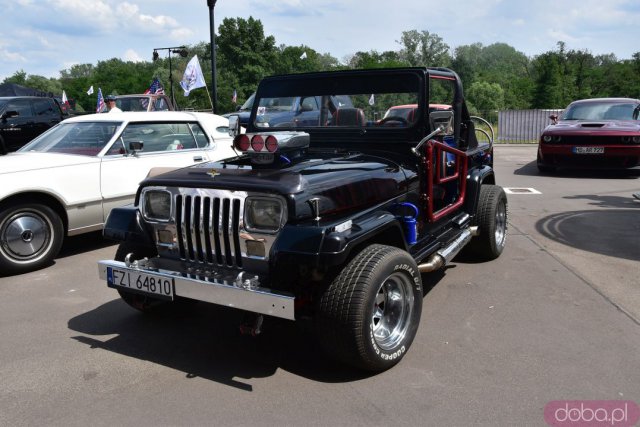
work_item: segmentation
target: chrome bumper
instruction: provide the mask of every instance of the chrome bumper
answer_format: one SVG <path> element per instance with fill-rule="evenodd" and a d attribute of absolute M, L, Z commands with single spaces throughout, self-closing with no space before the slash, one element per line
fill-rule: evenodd
<path fill-rule="evenodd" d="M 107 281 L 107 266 L 130 272 L 147 273 L 175 280 L 175 295 L 178 296 L 253 312 L 291 320 L 295 320 L 294 305 L 295 298 L 290 295 L 278 293 L 268 289 L 256 287 L 257 288 L 246 289 L 217 282 L 213 279 L 205 280 L 184 276 L 183 274 L 172 271 L 141 268 L 128 266 L 123 262 L 108 260 L 102 260 L 98 262 L 100 279 Z"/>

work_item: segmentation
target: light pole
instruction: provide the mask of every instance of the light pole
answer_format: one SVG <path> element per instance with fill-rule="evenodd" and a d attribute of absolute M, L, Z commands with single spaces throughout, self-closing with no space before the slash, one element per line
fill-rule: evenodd
<path fill-rule="evenodd" d="M 176 108 L 176 104 L 174 95 L 173 90 L 172 67 L 171 54 L 176 53 L 183 57 L 187 57 L 188 52 L 185 46 L 179 46 L 175 47 L 154 48 L 152 57 L 155 62 L 159 57 L 158 51 L 163 50 L 168 50 L 169 66 L 170 95 L 171 101 L 173 104 L 174 108 Z"/>
<path fill-rule="evenodd" d="M 210 46 L 211 54 L 212 82 L 211 87 L 212 111 L 215 115 L 217 108 L 217 94 L 216 71 L 216 58 L 215 37 L 214 14 L 214 8 L 217 0 L 207 0 L 207 4 L 209 8 L 210 16 L 210 34 L 211 48 Z"/>

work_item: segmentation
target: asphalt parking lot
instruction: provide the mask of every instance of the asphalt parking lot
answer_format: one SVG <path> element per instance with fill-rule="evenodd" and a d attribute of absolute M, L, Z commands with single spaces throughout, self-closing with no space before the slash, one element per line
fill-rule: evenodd
<path fill-rule="evenodd" d="M 221 307 L 199 305 L 190 313 L 179 313 L 166 318 L 141 316 L 120 301 L 114 291 L 98 280 L 96 261 L 113 257 L 116 247 L 96 234 L 71 239 L 51 268 L 0 280 L 0 425 L 98 426 L 103 425 L 448 425 L 544 425 L 543 409 L 550 400 L 640 400 L 640 203 L 630 195 L 640 189 L 640 173 L 569 173 L 541 177 L 535 166 L 535 146 L 496 146 L 495 163 L 498 182 L 509 190 L 509 224 L 507 248 L 498 261 L 476 264 L 459 260 L 443 271 L 423 277 L 430 290 L 425 297 L 420 330 L 408 354 L 396 368 L 374 376 L 351 371 L 324 359 L 305 329 L 285 321 L 272 322 L 257 340 L 237 335 L 238 313 Z"/>

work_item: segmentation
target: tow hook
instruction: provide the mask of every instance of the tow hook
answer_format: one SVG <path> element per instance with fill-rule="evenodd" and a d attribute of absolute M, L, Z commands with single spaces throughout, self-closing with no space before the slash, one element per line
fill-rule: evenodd
<path fill-rule="evenodd" d="M 262 314 L 246 313 L 244 317 L 242 322 L 239 327 L 240 333 L 244 335 L 256 336 L 260 334 L 264 318 Z"/>

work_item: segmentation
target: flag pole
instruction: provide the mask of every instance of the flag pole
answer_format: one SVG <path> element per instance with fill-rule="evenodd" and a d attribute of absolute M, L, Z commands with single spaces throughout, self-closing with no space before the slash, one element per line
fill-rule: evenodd
<path fill-rule="evenodd" d="M 209 90 L 206 84 L 206 80 L 205 82 L 204 79 L 203 79 L 205 86 L 206 91 L 209 98 L 212 109 L 212 111 L 215 115 L 215 111 L 211 95 L 210 96 Z"/>

